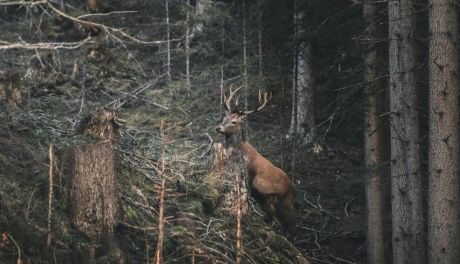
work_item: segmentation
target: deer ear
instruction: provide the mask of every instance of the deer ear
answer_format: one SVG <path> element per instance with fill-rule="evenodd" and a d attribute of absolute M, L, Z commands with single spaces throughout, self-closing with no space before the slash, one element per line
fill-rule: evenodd
<path fill-rule="evenodd" d="M 241 118 L 242 121 L 247 121 L 247 115 L 242 115 Z"/>

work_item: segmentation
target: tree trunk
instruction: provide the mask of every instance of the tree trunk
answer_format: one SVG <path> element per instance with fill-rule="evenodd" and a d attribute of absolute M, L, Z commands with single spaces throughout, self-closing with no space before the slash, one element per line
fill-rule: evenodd
<path fill-rule="evenodd" d="M 190 42 L 191 38 L 190 33 L 190 0 L 186 0 L 186 28 L 185 45 L 186 65 L 186 89 L 189 90 L 191 89 L 190 72 Z"/>
<path fill-rule="evenodd" d="M 263 15 L 263 5 L 262 0 L 257 0 L 258 14 L 257 24 L 258 28 L 258 58 L 258 73 L 260 80 L 258 81 L 262 81 L 263 71 L 263 45 L 262 47 L 263 33 L 262 23 Z"/>
<path fill-rule="evenodd" d="M 204 29 L 204 25 L 202 21 L 201 22 L 203 14 L 204 15 L 207 4 L 208 5 L 207 1 L 209 0 L 196 0 L 195 11 L 195 16 L 198 20 L 198 22 L 193 25 L 192 31 L 190 35 L 190 39 L 192 40 L 195 36 L 200 34 L 202 33 Z"/>
<path fill-rule="evenodd" d="M 414 39 L 415 35 L 415 14 L 412 0 L 389 1 L 389 37 L 390 95 L 391 149 L 392 223 L 393 263 L 397 264 L 410 263 L 418 263 L 422 264 L 426 262 L 425 225 L 423 210 L 423 201 L 419 139 L 419 130 L 418 105 L 415 69 L 416 69 L 416 55 Z"/>
<path fill-rule="evenodd" d="M 458 263 L 459 257 L 459 215 L 458 211 L 459 201 L 459 176 L 458 164 L 459 160 L 458 121 L 458 102 L 458 83 L 457 76 L 458 72 L 457 41 L 457 0 L 429 0 L 429 28 L 430 32 L 429 49 L 429 85 L 430 89 L 429 96 L 430 100 L 429 117 L 429 185 L 428 214 L 428 255 L 429 263 Z"/>
<path fill-rule="evenodd" d="M 15 72 L 11 71 L 6 71 L 4 72 L 0 71 L 0 101 L 6 101 L 10 106 L 17 107 L 22 104 L 22 95 L 20 83 L 20 79 L 19 75 Z"/>
<path fill-rule="evenodd" d="M 167 54 L 166 73 L 168 83 L 172 82 L 171 81 L 171 54 L 170 31 L 169 12 L 169 8 L 168 4 L 169 0 L 165 0 L 165 4 L 166 22 L 166 29 L 167 49 Z"/>
<path fill-rule="evenodd" d="M 248 81 L 248 68 L 247 47 L 247 29 L 246 4 L 246 0 L 243 0 L 243 26 L 242 30 L 243 38 L 243 82 L 244 88 L 243 86 L 244 96 L 244 105 L 245 109 L 248 109 L 249 86 Z M 245 124 L 246 132 L 248 129 L 247 124 L 246 126 Z"/>
<path fill-rule="evenodd" d="M 304 33 L 304 31 L 299 24 L 303 17 L 303 13 L 298 14 L 296 9 L 294 21 L 295 25 L 295 37 L 297 44 L 295 51 L 293 82 L 293 97 L 291 119 L 289 134 L 292 136 L 300 135 L 303 139 L 304 144 L 308 144 L 312 143 L 316 136 L 314 105 L 314 94 L 312 69 L 311 60 L 311 45 L 299 39 Z"/>
<path fill-rule="evenodd" d="M 375 39 L 379 37 L 378 24 L 375 19 L 378 13 L 378 10 L 375 4 L 364 1 L 363 6 L 363 14 L 366 26 L 364 34 L 367 41 L 365 44 L 363 57 L 364 63 L 364 78 L 365 84 L 364 89 L 365 101 L 364 105 L 365 115 L 364 156 L 365 164 L 367 168 L 366 179 L 367 223 L 367 256 L 369 264 L 385 264 L 384 243 L 384 225 L 383 212 L 384 214 L 383 187 L 384 177 L 382 167 L 384 153 L 382 141 L 383 137 L 382 120 L 379 116 L 384 112 L 384 82 L 376 80 L 381 74 L 378 69 L 378 65 L 383 61 L 382 55 L 378 52 Z"/>

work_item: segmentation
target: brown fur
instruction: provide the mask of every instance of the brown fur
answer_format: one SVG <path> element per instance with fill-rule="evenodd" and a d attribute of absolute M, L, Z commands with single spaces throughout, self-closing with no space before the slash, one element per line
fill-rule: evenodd
<path fill-rule="evenodd" d="M 260 154 L 252 145 L 240 138 L 237 144 L 242 150 L 246 158 L 248 159 L 250 180 L 253 195 L 267 214 L 281 225 L 285 229 L 292 233 L 295 229 L 296 220 L 294 206 L 294 190 L 293 185 L 286 173 L 274 165 L 267 159 Z M 227 135 L 233 135 L 242 133 L 241 126 L 246 120 L 246 116 L 242 114 L 232 113 L 224 117 L 222 124 L 216 128 L 217 132 Z"/>
<path fill-rule="evenodd" d="M 92 13 L 97 13 L 98 11 L 97 4 L 97 0 L 87 0 L 86 2 L 88 10 Z"/>

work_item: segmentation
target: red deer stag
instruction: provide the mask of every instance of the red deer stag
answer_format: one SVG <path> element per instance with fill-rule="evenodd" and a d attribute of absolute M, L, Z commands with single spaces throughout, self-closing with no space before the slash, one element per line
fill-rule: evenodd
<path fill-rule="evenodd" d="M 231 100 L 241 87 L 233 91 L 230 87 L 230 93 L 228 97 L 224 96 L 223 101 L 227 114 L 223 119 L 222 123 L 216 128 L 217 132 L 224 134 L 227 140 L 233 139 L 233 145 L 241 149 L 249 164 L 249 182 L 254 198 L 258 201 L 265 212 L 291 234 L 295 229 L 296 218 L 293 205 L 294 201 L 294 190 L 293 185 L 286 173 L 274 165 L 267 159 L 260 154 L 252 145 L 245 140 L 242 128 L 243 123 L 247 120 L 247 116 L 262 110 L 266 107 L 271 98 L 266 92 L 262 95 L 259 90 L 259 105 L 255 110 L 249 111 L 246 110 L 238 111 L 238 98 L 236 101 L 234 110 L 231 106 Z"/>

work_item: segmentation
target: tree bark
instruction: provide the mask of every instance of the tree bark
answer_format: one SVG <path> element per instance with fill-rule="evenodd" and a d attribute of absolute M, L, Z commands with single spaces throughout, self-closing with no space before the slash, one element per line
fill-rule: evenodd
<path fill-rule="evenodd" d="M 72 221 L 77 228 L 91 238 L 97 238 L 110 235 L 109 239 L 113 239 L 114 226 L 118 223 L 118 202 L 117 189 L 115 175 L 115 155 L 110 143 L 100 143 L 98 144 L 90 144 L 77 146 L 71 150 L 70 154 L 73 166 L 72 171 Z"/>
<path fill-rule="evenodd" d="M 382 56 L 377 49 L 376 40 L 379 36 L 378 24 L 376 20 L 378 9 L 376 5 L 368 1 L 364 1 L 363 6 L 363 15 L 366 27 L 364 32 L 366 40 L 363 57 L 364 63 L 364 96 L 365 100 L 364 105 L 365 110 L 364 115 L 365 132 L 364 137 L 364 159 L 367 170 L 366 177 L 367 225 L 367 258 L 369 264 L 385 264 L 384 243 L 384 221 L 383 217 L 384 213 L 384 194 L 383 189 L 384 177 L 382 167 L 382 163 L 384 159 L 384 153 L 382 141 L 383 137 L 382 120 L 379 116 L 384 112 L 384 83 L 377 78 L 380 76 L 378 65 L 383 61 Z"/>
<path fill-rule="evenodd" d="M 209 3 L 206 3 L 210 0 L 196 0 L 195 9 L 195 16 L 198 20 L 198 22 L 193 25 L 190 36 L 191 41 L 195 36 L 200 34 L 202 33 L 204 29 L 204 25 L 202 21 L 203 16 L 205 12 L 207 5 L 209 5 Z"/>
<path fill-rule="evenodd" d="M 166 70 L 167 80 L 169 84 L 171 81 L 171 51 L 170 34 L 170 30 L 169 11 L 169 0 L 165 0 L 165 4 L 166 22 L 166 29 L 167 49 L 167 57 Z"/>
<path fill-rule="evenodd" d="M 249 86 L 248 81 L 248 68 L 247 47 L 247 27 L 246 0 L 243 0 L 242 9 L 243 7 L 243 26 L 242 30 L 243 46 L 243 82 L 244 88 L 243 86 L 244 98 L 244 105 L 245 109 L 248 109 Z M 248 129 L 247 124 L 246 126 L 245 124 L 246 132 Z"/>
<path fill-rule="evenodd" d="M 222 18 L 222 28 L 221 47 L 221 53 L 220 64 L 221 70 L 220 68 L 221 73 L 220 78 L 220 98 L 219 96 L 220 104 L 220 115 L 222 118 L 224 114 L 223 112 L 224 108 L 223 105 L 224 87 L 224 74 L 225 54 L 225 39 L 226 35 L 225 28 L 225 18 Z"/>
<path fill-rule="evenodd" d="M 258 30 L 257 28 L 258 36 L 258 73 L 260 80 L 261 81 L 262 81 L 263 71 L 263 48 L 262 44 L 263 38 L 263 29 L 262 25 L 263 13 L 263 5 L 262 0 L 257 0 L 258 15 L 257 24 Z"/>
<path fill-rule="evenodd" d="M 416 77 L 415 24 L 415 14 L 412 0 L 404 0 L 396 1 L 389 1 L 389 54 L 390 76 L 390 94 L 391 150 L 391 176 L 392 208 L 392 229 L 393 263 L 397 264 L 410 263 L 426 263 L 425 224 L 423 209 L 423 200 L 420 150 L 419 145 L 419 134 L 418 99 L 416 83 Z"/>
<path fill-rule="evenodd" d="M 186 0 L 186 28 L 185 45 L 186 65 L 186 89 L 189 90 L 191 89 L 190 72 L 190 42 L 191 38 L 190 31 L 190 0 Z"/>
<path fill-rule="evenodd" d="M 312 143 L 316 136 L 314 105 L 314 83 L 312 71 L 311 57 L 312 57 L 310 44 L 300 39 L 300 38 L 305 32 L 299 24 L 303 17 L 303 13 L 298 13 L 297 8 L 295 8 L 295 37 L 297 44 L 295 51 L 293 79 L 293 97 L 291 119 L 289 134 L 293 136 L 300 135 L 303 139 L 303 141 L 306 145 Z"/>
<path fill-rule="evenodd" d="M 19 107 L 22 103 L 22 95 L 20 83 L 20 79 L 19 75 L 15 72 L 11 71 L 6 71 L 4 72 L 0 71 L 0 101 L 6 101 L 10 105 L 14 107 Z"/>
<path fill-rule="evenodd" d="M 458 164 L 459 160 L 458 121 L 458 102 L 458 83 L 457 76 L 458 72 L 457 41 L 457 0 L 429 0 L 429 29 L 430 33 L 429 46 L 429 123 L 429 187 L 428 210 L 428 257 L 429 263 L 458 263 L 459 257 L 459 215 L 458 211 L 459 201 L 459 176 Z"/>

